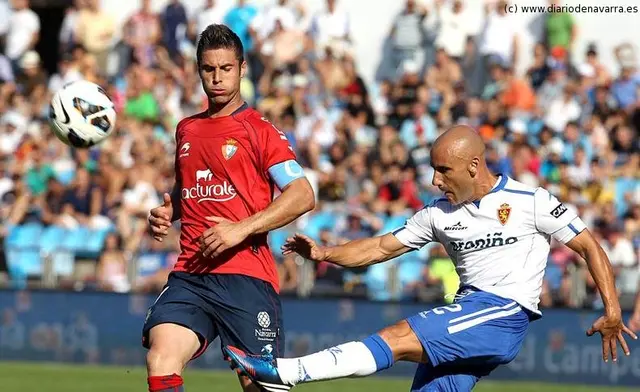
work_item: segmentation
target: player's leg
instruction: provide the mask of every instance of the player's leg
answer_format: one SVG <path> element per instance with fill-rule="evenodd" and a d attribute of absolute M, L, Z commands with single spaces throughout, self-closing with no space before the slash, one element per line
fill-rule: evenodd
<path fill-rule="evenodd" d="M 352 341 L 315 353 L 303 357 L 287 359 L 281 357 L 272 362 L 272 356 L 253 357 L 234 347 L 226 347 L 225 351 L 234 365 L 253 378 L 264 388 L 269 391 L 279 391 L 301 383 L 351 377 L 363 377 L 391 367 L 396 361 L 426 362 L 427 358 L 420 341 L 405 319 L 396 324 L 384 329 L 362 341 Z"/>
<path fill-rule="evenodd" d="M 148 334 L 149 338 L 149 350 L 146 357 L 149 391 L 156 392 L 183 391 L 182 371 L 188 362 L 201 347 L 200 339 L 193 331 L 180 325 L 169 323 L 163 323 L 155 326 L 151 328 Z"/>
<path fill-rule="evenodd" d="M 419 366 L 415 376 L 411 391 L 416 392 L 462 392 L 471 391 L 480 378 L 488 375 L 496 368 L 513 360 L 521 348 L 530 321 L 528 315 L 516 302 L 487 293 L 478 291 L 467 295 L 455 304 L 434 309 L 411 317 L 409 322 L 419 338 L 429 358 L 429 364 Z"/>
<path fill-rule="evenodd" d="M 206 312 L 202 299 L 197 295 L 197 291 L 188 288 L 190 284 L 187 274 L 182 273 L 172 273 L 169 278 L 167 284 L 148 312 L 143 329 L 143 346 L 149 349 L 146 357 L 149 391 L 156 392 L 183 391 L 182 371 L 190 360 L 199 356 L 206 350 L 208 343 L 215 339 L 216 333 L 213 322 Z"/>
<path fill-rule="evenodd" d="M 241 275 L 229 274 L 221 274 L 208 277 L 208 287 L 216 287 L 211 293 L 210 303 L 217 330 L 220 336 L 222 346 L 229 345 L 236 346 L 251 354 L 265 354 L 279 356 L 284 356 L 284 331 L 280 298 L 271 285 L 265 281 Z M 260 392 L 259 388 L 245 375 L 239 374 L 240 384 L 245 392 Z"/>
<path fill-rule="evenodd" d="M 272 360 L 266 357 L 253 357 L 232 347 L 226 348 L 234 364 L 268 390 L 276 391 L 286 389 L 299 383 L 347 377 L 366 376 L 389 367 L 396 361 L 403 360 L 434 365 L 455 364 L 461 373 L 452 379 L 441 378 L 432 380 L 424 386 L 446 384 L 447 380 L 459 384 L 456 390 L 463 391 L 477 380 L 475 372 L 479 366 L 486 366 L 508 362 L 517 353 L 528 324 L 528 317 L 515 302 L 479 292 L 473 294 L 473 300 L 463 299 L 459 303 L 423 312 L 384 330 L 360 342 L 351 342 L 300 358 Z M 470 377 L 464 375 L 471 372 Z"/>
<path fill-rule="evenodd" d="M 294 359 L 277 359 L 277 366 L 282 380 L 293 385 L 303 382 L 318 381 L 349 377 L 364 377 L 388 368 L 398 361 L 407 361 L 419 363 L 427 363 L 427 358 L 420 341 L 405 319 L 396 324 L 385 328 L 362 341 L 354 341 L 342 344 L 317 353 Z"/>

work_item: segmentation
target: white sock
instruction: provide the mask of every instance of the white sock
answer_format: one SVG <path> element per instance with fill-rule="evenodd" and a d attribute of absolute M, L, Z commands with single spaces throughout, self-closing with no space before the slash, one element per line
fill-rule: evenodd
<path fill-rule="evenodd" d="M 357 342 L 353 341 L 333 347 L 329 349 L 302 357 L 284 359 L 278 358 L 277 361 L 278 372 L 283 382 L 295 385 L 300 383 L 307 382 L 349 377 L 362 377 L 370 375 L 377 371 L 376 361 L 372 353 L 366 345 L 361 342 Z"/>

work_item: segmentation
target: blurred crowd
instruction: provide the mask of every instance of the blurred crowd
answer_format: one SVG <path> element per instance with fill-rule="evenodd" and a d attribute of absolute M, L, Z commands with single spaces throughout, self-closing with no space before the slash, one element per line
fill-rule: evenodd
<path fill-rule="evenodd" d="M 450 300 L 458 285 L 455 268 L 441 245 L 428 246 L 385 264 L 358 270 L 345 270 L 326 264 L 311 265 L 294 256 L 284 257 L 277 250 L 289 234 L 299 230 L 328 245 L 390 231 L 440 194 L 431 184 L 430 145 L 441 132 L 453 124 L 464 123 L 475 127 L 485 140 L 491 169 L 533 186 L 544 186 L 578 212 L 598 237 L 614 267 L 621 296 L 631 296 L 638 291 L 640 246 L 640 81 L 635 48 L 623 42 L 614 50 L 620 72 L 601 65 L 597 41 L 581 54 L 573 46 L 579 31 L 573 16 L 561 13 L 544 15 L 545 35 L 534 48 L 533 62 L 517 73 L 521 28 L 500 2 L 485 7 L 482 30 L 476 35 L 467 30 L 469 13 L 463 0 L 433 1 L 427 7 L 416 0 L 406 0 L 403 11 L 393 17 L 386 57 L 392 71 L 367 84 L 360 75 L 350 27 L 353 16 L 344 12 L 339 0 L 327 0 L 320 12 L 310 12 L 296 0 L 276 0 L 264 8 L 242 0 L 225 13 L 214 0 L 208 0 L 191 16 L 180 0 L 170 0 L 160 12 L 153 11 L 149 0 L 141 0 L 141 7 L 127 18 L 121 34 L 117 34 L 114 16 L 101 9 L 99 0 L 76 0 L 65 16 L 59 36 L 60 54 L 57 74 L 47 75 L 35 46 L 40 36 L 40 22 L 26 0 L 12 0 L 0 29 L 0 206 L 3 247 L 1 266 L 11 282 L 17 279 L 22 261 L 16 231 L 28 225 L 38 226 L 43 239 L 48 229 L 63 230 L 67 239 L 102 233 L 92 252 L 75 243 L 71 267 L 57 284 L 117 291 L 155 291 L 161 287 L 178 253 L 177 225 L 166 242 L 154 242 L 147 233 L 146 216 L 173 184 L 174 130 L 179 119 L 202 110 L 206 104 L 195 65 L 195 47 L 199 32 L 212 23 L 225 23 L 243 39 L 250 75 L 242 81 L 242 96 L 286 133 L 317 193 L 317 210 L 270 236 L 280 271 L 283 292 L 362 295 L 375 300 Z M 47 127 L 48 103 L 52 93 L 65 84 L 82 78 L 104 85 L 118 108 L 117 130 L 105 143 L 91 150 L 74 150 L 57 141 Z M 553 242 L 541 299 L 543 306 L 598 306 L 595 287 L 580 258 L 569 250 Z M 37 255 L 43 260 L 65 251 L 58 240 Z M 43 273 L 36 260 L 35 275 Z M 34 239 L 25 246 L 40 246 Z"/>

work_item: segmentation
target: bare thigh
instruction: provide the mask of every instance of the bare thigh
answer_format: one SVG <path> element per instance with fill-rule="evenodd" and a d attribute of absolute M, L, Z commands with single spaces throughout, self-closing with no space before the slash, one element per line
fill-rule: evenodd
<path fill-rule="evenodd" d="M 148 376 L 162 376 L 174 374 L 180 375 L 184 369 L 186 365 L 201 346 L 200 341 L 196 333 L 187 328 L 177 324 L 168 323 L 165 323 L 154 326 L 149 333 L 149 342 L 150 348 L 146 357 Z"/>

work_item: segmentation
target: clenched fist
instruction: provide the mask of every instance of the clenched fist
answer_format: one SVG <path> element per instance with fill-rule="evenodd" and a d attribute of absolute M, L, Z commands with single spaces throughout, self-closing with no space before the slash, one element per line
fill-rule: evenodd
<path fill-rule="evenodd" d="M 173 215 L 173 208 L 170 195 L 166 192 L 163 196 L 164 200 L 163 204 L 151 210 L 148 220 L 150 225 L 151 232 L 155 240 L 162 242 L 164 237 L 168 234 L 168 230 L 171 226 L 171 219 Z"/>

